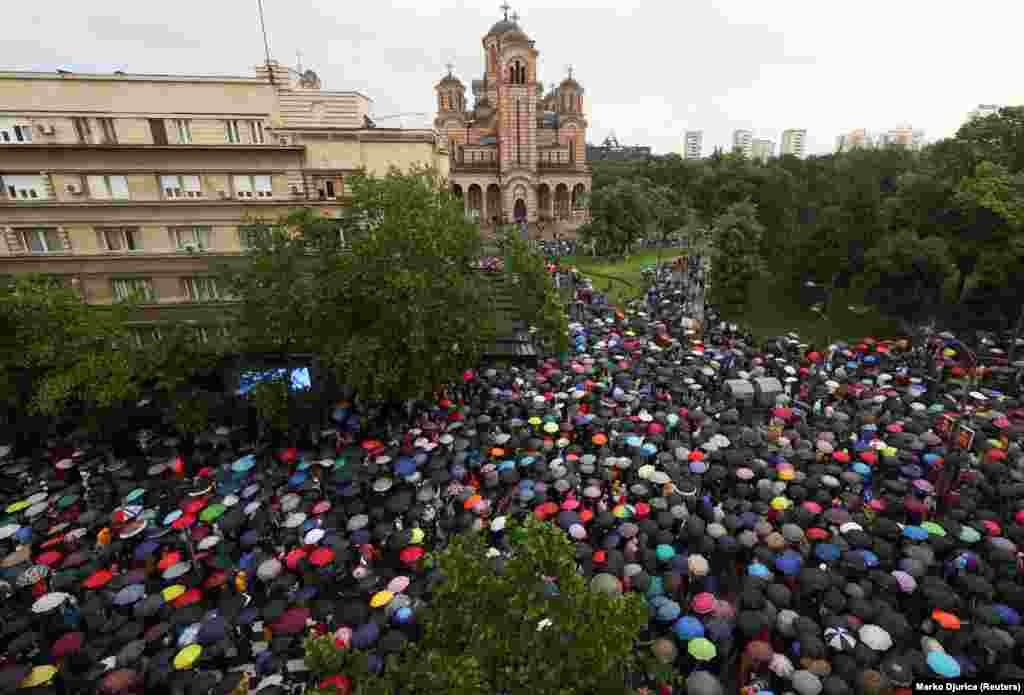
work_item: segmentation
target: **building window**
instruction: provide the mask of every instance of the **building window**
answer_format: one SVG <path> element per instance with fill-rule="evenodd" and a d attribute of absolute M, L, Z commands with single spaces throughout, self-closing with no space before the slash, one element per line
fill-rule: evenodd
<path fill-rule="evenodd" d="M 87 181 L 91 198 L 102 200 L 126 200 L 130 199 L 130 195 L 126 175 L 88 175 Z"/>
<path fill-rule="evenodd" d="M 151 303 L 155 301 L 155 295 L 152 282 L 150 278 L 117 278 L 112 280 L 112 285 L 114 297 L 118 301 L 127 301 L 136 300 L 144 302 Z"/>
<path fill-rule="evenodd" d="M 42 175 L 2 175 L 3 186 L 8 198 L 19 200 L 44 200 L 49 199 L 46 178 Z"/>
<path fill-rule="evenodd" d="M 265 140 L 264 126 L 263 121 L 250 121 L 249 125 L 250 127 L 250 139 L 253 144 L 264 144 Z"/>
<path fill-rule="evenodd" d="M 192 135 L 190 125 L 190 121 L 186 119 L 172 119 L 172 131 L 175 136 L 175 140 L 176 144 L 192 144 Z"/>
<path fill-rule="evenodd" d="M 198 175 L 165 175 L 160 177 L 162 190 L 166 199 L 192 198 L 202 198 L 203 196 L 200 178 Z"/>
<path fill-rule="evenodd" d="M 153 143 L 157 145 L 167 145 L 168 143 L 167 131 L 165 122 L 161 119 L 149 119 L 149 122 Z"/>
<path fill-rule="evenodd" d="M 74 117 L 73 122 L 74 126 L 79 143 L 89 144 L 93 144 L 93 136 L 91 126 L 88 118 L 82 117 Z"/>
<path fill-rule="evenodd" d="M 239 121 L 235 120 L 225 120 L 227 143 L 236 144 L 240 143 Z"/>
<path fill-rule="evenodd" d="M 191 277 L 184 278 L 183 282 L 185 295 L 189 301 L 196 302 L 202 302 L 217 301 L 221 299 L 221 293 L 218 288 L 216 279 L 211 277 Z"/>
<path fill-rule="evenodd" d="M 211 231 L 210 227 L 203 226 L 173 227 L 171 231 L 173 241 L 176 249 L 183 251 L 203 251 L 209 248 Z"/>
<path fill-rule="evenodd" d="M 20 230 L 23 245 L 33 254 L 66 253 L 62 233 L 56 228 L 34 228 Z"/>
<path fill-rule="evenodd" d="M 0 119 L 0 143 L 32 143 L 32 127 L 28 123 Z"/>
<path fill-rule="evenodd" d="M 236 175 L 234 178 L 234 185 L 236 197 L 241 198 L 270 198 L 273 196 L 272 185 L 272 177 L 269 175 Z"/>
<path fill-rule="evenodd" d="M 130 227 L 119 228 L 107 228 L 98 230 L 97 232 L 99 239 L 100 248 L 109 252 L 133 252 L 142 250 L 141 236 L 138 228 Z"/>
<path fill-rule="evenodd" d="M 113 118 L 99 118 L 98 121 L 101 129 L 103 141 L 104 144 L 117 144 L 117 136 Z"/>
<path fill-rule="evenodd" d="M 143 348 L 157 344 L 162 338 L 162 334 L 158 327 L 152 327 L 146 326 L 144 327 L 135 327 L 131 328 L 131 334 L 136 347 Z"/>

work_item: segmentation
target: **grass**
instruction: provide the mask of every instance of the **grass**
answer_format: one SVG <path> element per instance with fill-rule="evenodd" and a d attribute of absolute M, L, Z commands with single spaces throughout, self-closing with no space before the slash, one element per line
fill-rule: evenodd
<path fill-rule="evenodd" d="M 873 306 L 861 314 L 850 310 L 850 305 L 859 306 L 863 298 L 849 290 L 835 290 L 829 316 L 823 319 L 771 278 L 757 279 L 751 288 L 749 306 L 742 314 L 728 318 L 749 328 L 756 338 L 763 339 L 796 331 L 805 341 L 821 346 L 839 340 L 858 339 L 867 336 L 882 338 L 901 335 L 898 323 L 883 316 Z M 631 299 L 643 296 L 647 286 L 641 274 L 642 266 L 655 265 L 658 255 L 656 251 L 632 256 L 626 261 L 615 263 L 586 256 L 562 257 L 563 264 L 577 266 L 585 276 L 593 273 L 622 279 L 633 284 L 632 288 L 621 283 L 590 275 L 596 289 L 607 292 L 612 303 L 620 305 Z M 677 255 L 670 250 L 662 254 L 663 262 Z"/>

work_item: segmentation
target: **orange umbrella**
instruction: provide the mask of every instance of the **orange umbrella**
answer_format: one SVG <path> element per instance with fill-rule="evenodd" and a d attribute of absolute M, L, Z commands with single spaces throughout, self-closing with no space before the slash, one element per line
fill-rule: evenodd
<path fill-rule="evenodd" d="M 956 615 L 937 609 L 933 611 L 931 617 L 934 620 L 945 629 L 950 630 L 959 630 L 961 626 L 961 621 Z"/>
<path fill-rule="evenodd" d="M 603 446 L 609 441 L 606 435 L 602 433 L 598 433 L 592 436 L 592 442 L 598 446 Z"/>
<path fill-rule="evenodd" d="M 464 502 L 464 509 L 469 510 L 476 506 L 478 503 L 482 502 L 482 497 L 479 495 L 473 495 Z"/>

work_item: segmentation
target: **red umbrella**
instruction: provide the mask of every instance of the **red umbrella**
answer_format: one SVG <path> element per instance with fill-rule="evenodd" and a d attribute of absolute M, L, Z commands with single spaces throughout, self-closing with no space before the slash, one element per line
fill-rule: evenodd
<path fill-rule="evenodd" d="M 65 634 L 54 643 L 51 648 L 51 654 L 54 659 L 62 659 L 66 656 L 77 652 L 81 649 L 85 635 L 81 632 L 72 632 Z"/>
<path fill-rule="evenodd" d="M 288 569 L 296 570 L 300 562 L 306 558 L 307 554 L 305 550 L 301 548 L 296 548 L 289 552 L 286 557 L 286 565 L 290 568 Z"/>
<path fill-rule="evenodd" d="M 53 567 L 63 559 L 63 555 L 59 552 L 55 551 L 49 551 L 44 553 L 36 558 L 36 563 L 42 565 Z"/>
<path fill-rule="evenodd" d="M 690 452 L 688 457 L 689 461 L 700 461 L 704 460 L 705 456 L 704 452 L 698 450 L 694 450 Z"/>
<path fill-rule="evenodd" d="M 808 353 L 807 357 L 810 362 L 815 363 L 819 362 L 821 358 L 821 354 L 815 351 L 811 351 L 813 352 Z"/>
<path fill-rule="evenodd" d="M 198 602 L 202 599 L 202 594 L 199 589 L 193 588 L 178 597 L 174 602 L 175 607 L 180 608 L 184 608 L 190 605 L 192 605 Z"/>
<path fill-rule="evenodd" d="M 423 548 L 419 546 L 410 546 L 403 549 L 400 554 L 400 560 L 406 564 L 412 564 L 418 561 L 425 554 Z"/>
<path fill-rule="evenodd" d="M 319 685 L 319 689 L 324 690 L 334 690 L 343 695 L 347 695 L 351 692 L 352 680 L 348 677 L 340 674 L 328 677 L 321 681 Z"/>
<path fill-rule="evenodd" d="M 994 521 L 990 520 L 982 520 L 982 525 L 990 536 L 997 536 L 1001 535 L 1002 531 L 1001 526 Z"/>
<path fill-rule="evenodd" d="M 849 454 L 845 451 L 837 451 L 832 454 L 832 458 L 839 463 L 846 464 L 850 462 L 850 458 Z"/>
<path fill-rule="evenodd" d="M 282 462 L 290 464 L 294 462 L 298 455 L 298 450 L 294 448 L 290 448 L 283 451 L 279 454 L 279 458 Z"/>
<path fill-rule="evenodd" d="M 225 585 L 227 581 L 227 574 L 223 571 L 217 571 L 205 580 L 203 587 L 207 589 L 213 589 Z"/>
<path fill-rule="evenodd" d="M 335 560 L 335 553 L 331 548 L 325 547 L 318 547 L 310 556 L 310 561 L 314 566 L 321 567 L 328 565 Z"/>
<path fill-rule="evenodd" d="M 207 502 L 206 498 L 196 498 L 182 505 L 182 509 L 185 515 L 196 515 L 207 506 Z"/>
<path fill-rule="evenodd" d="M 310 611 L 306 608 L 292 608 L 285 612 L 277 622 L 272 626 L 272 630 L 276 633 L 287 634 L 295 634 L 305 631 L 306 623 L 310 616 Z"/>
<path fill-rule="evenodd" d="M 177 519 L 172 523 L 172 527 L 177 530 L 183 530 L 194 525 L 196 521 L 196 517 L 191 514 L 185 514 Z"/>
<path fill-rule="evenodd" d="M 859 458 L 865 463 L 872 466 L 876 465 L 878 460 L 877 455 L 874 451 L 865 451 L 860 453 Z"/>
<path fill-rule="evenodd" d="M 807 530 L 805 534 L 808 539 L 815 541 L 822 541 L 826 540 L 830 537 L 830 533 L 824 529 L 815 527 Z"/>
<path fill-rule="evenodd" d="M 113 575 L 108 569 L 103 569 L 98 571 L 86 579 L 83 583 L 83 587 L 90 589 L 97 589 L 102 587 L 109 583 L 113 577 Z"/>
<path fill-rule="evenodd" d="M 808 511 L 814 514 L 819 514 L 823 511 L 821 506 L 817 503 L 812 501 L 804 501 L 801 506 Z"/>
<path fill-rule="evenodd" d="M 181 561 L 182 557 L 179 552 L 171 552 L 164 555 L 159 562 L 158 565 L 159 570 L 163 571 L 176 564 Z"/>

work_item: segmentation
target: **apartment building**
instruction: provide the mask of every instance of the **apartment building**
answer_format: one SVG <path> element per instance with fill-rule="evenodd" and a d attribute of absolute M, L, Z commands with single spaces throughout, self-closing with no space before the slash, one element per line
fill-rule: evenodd
<path fill-rule="evenodd" d="M 806 129 L 787 129 L 782 132 L 780 155 L 792 155 L 802 159 L 805 155 L 806 141 Z"/>
<path fill-rule="evenodd" d="M 684 136 L 684 140 L 683 155 L 684 159 L 700 159 L 702 155 L 703 130 L 686 130 Z"/>
<path fill-rule="evenodd" d="M 753 134 L 751 130 L 738 129 L 733 132 L 733 144 L 732 149 L 734 153 L 741 153 L 749 160 L 752 156 L 753 150 L 752 148 Z"/>
<path fill-rule="evenodd" d="M 415 164 L 434 166 L 447 177 L 448 156 L 433 130 L 376 129 L 369 120 L 370 98 L 357 92 L 323 90 L 314 72 L 300 74 L 272 61 L 249 76 L 215 76 L 0 72 L 0 274 L 41 273 L 58 276 L 78 288 L 88 303 L 107 304 L 140 295 L 146 299 L 137 317 L 142 324 L 184 318 L 202 321 L 230 299 L 214 277 L 217 261 L 239 256 L 247 248 L 246 224 L 258 219 L 273 220 L 297 206 L 310 206 L 329 216 L 339 215 L 346 202 L 346 178 L 361 170 L 380 175 L 393 165 L 405 170 Z"/>
<path fill-rule="evenodd" d="M 775 144 L 773 140 L 755 138 L 752 142 L 752 159 L 758 160 L 762 162 L 767 162 L 775 153 Z"/>

